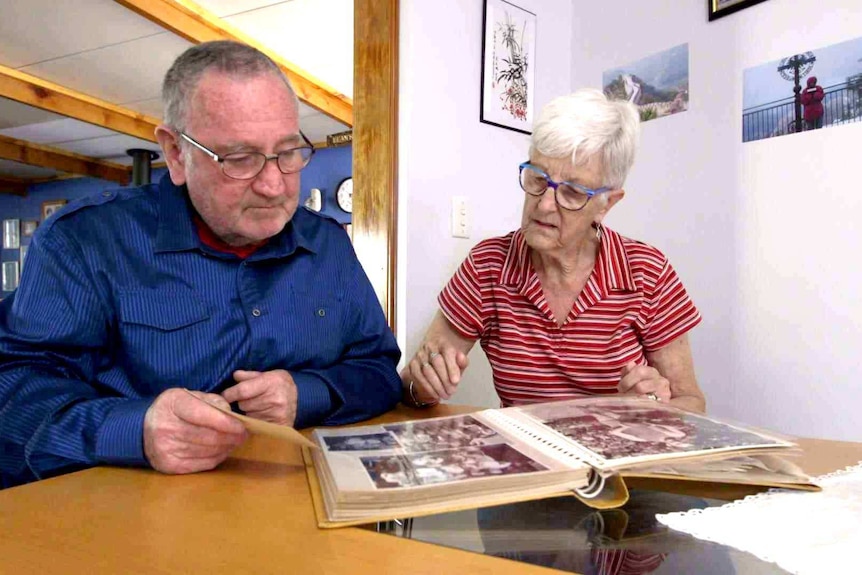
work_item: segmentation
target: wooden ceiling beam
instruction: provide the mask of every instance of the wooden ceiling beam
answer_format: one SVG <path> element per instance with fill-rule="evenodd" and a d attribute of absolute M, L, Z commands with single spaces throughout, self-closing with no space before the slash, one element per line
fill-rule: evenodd
<path fill-rule="evenodd" d="M 215 40 L 234 40 L 253 46 L 271 58 L 282 70 L 289 79 L 297 95 L 300 100 L 330 117 L 349 126 L 353 127 L 353 105 L 352 100 L 276 54 L 251 37 L 189 0 L 114 0 L 118 3 L 166 29 L 195 44 Z"/>
<path fill-rule="evenodd" d="M 152 142 L 156 142 L 154 131 L 160 120 L 153 117 L 137 113 L 22 72 L 0 65 L 0 96 L 42 109 Z"/>
<path fill-rule="evenodd" d="M 64 172 L 103 179 L 125 185 L 129 183 L 131 175 L 130 169 L 123 165 L 91 158 L 63 150 L 35 144 L 0 135 L 0 158 L 29 165 L 52 169 Z"/>

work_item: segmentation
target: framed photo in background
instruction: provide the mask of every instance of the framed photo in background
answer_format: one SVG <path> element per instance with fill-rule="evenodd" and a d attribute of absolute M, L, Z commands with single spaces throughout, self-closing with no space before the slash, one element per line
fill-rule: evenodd
<path fill-rule="evenodd" d="M 7 292 L 13 291 L 18 288 L 19 272 L 19 261 L 4 261 L 2 264 L 2 291 Z"/>
<path fill-rule="evenodd" d="M 3 249 L 18 249 L 20 246 L 20 219 L 7 219 L 3 221 Z"/>
<path fill-rule="evenodd" d="M 707 0 L 708 8 L 708 19 L 711 21 L 725 16 L 765 1 L 766 0 Z"/>
<path fill-rule="evenodd" d="M 528 134 L 532 133 L 535 82 L 534 77 L 535 63 L 536 15 L 505 0 L 484 0 L 480 108 L 480 121 L 489 124 Z"/>
<path fill-rule="evenodd" d="M 39 222 L 38 220 L 21 220 L 21 237 L 30 237 L 34 234 Z"/>
<path fill-rule="evenodd" d="M 41 221 L 43 222 L 55 212 L 63 206 L 69 202 L 65 199 L 59 199 L 57 200 L 50 200 L 42 202 L 41 209 Z"/>

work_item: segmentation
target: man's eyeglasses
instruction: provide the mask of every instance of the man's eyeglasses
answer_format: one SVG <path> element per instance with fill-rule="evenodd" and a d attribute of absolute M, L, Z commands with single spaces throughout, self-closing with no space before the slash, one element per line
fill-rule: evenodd
<path fill-rule="evenodd" d="M 178 132 L 181 137 L 202 151 L 220 165 L 223 172 L 228 177 L 240 180 L 253 179 L 262 171 L 267 161 L 274 159 L 280 171 L 284 174 L 289 174 L 298 172 L 308 165 L 315 151 L 314 147 L 304 134 L 300 132 L 301 137 L 305 145 L 282 151 L 277 154 L 267 155 L 260 152 L 234 152 L 221 156 L 201 144 L 183 132 Z"/>
<path fill-rule="evenodd" d="M 519 165 L 519 181 L 522 188 L 526 193 L 535 196 L 542 196 L 548 188 L 553 189 L 556 203 L 561 208 L 572 211 L 577 211 L 583 208 L 594 195 L 610 191 L 613 188 L 605 187 L 591 189 L 581 185 L 569 182 L 557 182 L 553 180 L 543 171 L 537 167 L 526 162 Z"/>

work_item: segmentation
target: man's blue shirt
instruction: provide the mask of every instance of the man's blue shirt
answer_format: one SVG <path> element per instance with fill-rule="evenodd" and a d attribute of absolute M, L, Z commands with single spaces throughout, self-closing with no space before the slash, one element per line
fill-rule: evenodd
<path fill-rule="evenodd" d="M 298 388 L 296 427 L 323 424 L 342 424 L 369 418 L 392 408 L 400 398 L 400 381 L 395 369 L 400 354 L 374 292 L 355 255 L 346 233 L 333 221 L 299 208 L 283 231 L 246 259 L 213 250 L 200 242 L 185 188 L 177 188 L 166 175 L 158 185 L 106 192 L 68 205 L 34 234 L 19 290 L 0 304 L 0 473 L 11 484 L 100 463 L 146 465 L 142 439 L 144 414 L 158 393 L 176 387 L 218 393 L 233 383 L 232 372 L 238 369 L 258 371 L 289 370 Z"/>

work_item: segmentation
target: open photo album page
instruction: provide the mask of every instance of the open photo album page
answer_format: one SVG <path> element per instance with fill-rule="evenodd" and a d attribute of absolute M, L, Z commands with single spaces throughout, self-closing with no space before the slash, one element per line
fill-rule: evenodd
<path fill-rule="evenodd" d="M 481 415 L 477 414 L 335 430 L 315 429 L 315 435 L 334 478 L 340 489 L 370 489 L 383 490 L 448 484 L 470 480 L 495 478 L 569 470 L 569 468 L 509 436 L 502 434 L 480 419 Z"/>
<path fill-rule="evenodd" d="M 710 418 L 649 400 L 635 401 L 612 398 L 597 398 L 589 400 L 577 400 L 532 405 L 515 409 L 574 442 L 588 453 L 583 456 L 587 462 L 600 468 L 689 456 L 713 454 L 732 451 L 792 447 L 792 443 L 777 437 Z"/>

